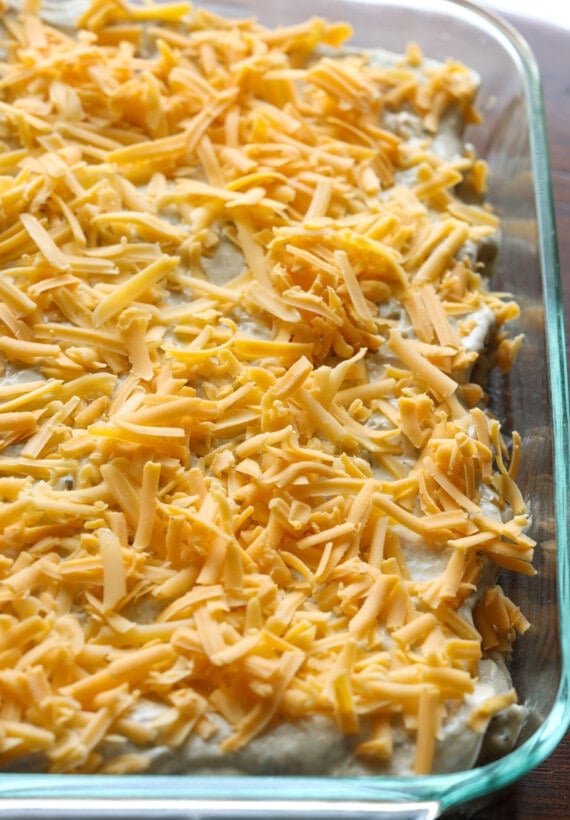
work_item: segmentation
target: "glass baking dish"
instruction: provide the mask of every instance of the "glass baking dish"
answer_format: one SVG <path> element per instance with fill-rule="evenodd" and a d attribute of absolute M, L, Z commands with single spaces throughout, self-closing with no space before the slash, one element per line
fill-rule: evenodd
<path fill-rule="evenodd" d="M 446 775 L 348 778 L 302 777 L 147 776 L 0 774 L 0 817 L 164 817 L 178 818 L 269 817 L 434 818 L 450 811 L 468 810 L 534 768 L 551 753 L 567 729 L 570 719 L 570 583 L 568 549 L 568 497 L 569 475 L 568 404 L 562 307 L 545 127 L 538 70 L 528 46 L 509 25 L 462 0 L 308 0 L 304 4 L 287 0 L 227 0 L 200 4 L 226 16 L 256 16 L 267 25 L 290 24 L 312 15 L 349 21 L 355 29 L 353 45 L 403 51 L 410 40 L 420 44 L 426 55 L 438 59 L 454 56 L 475 69 L 481 76 L 480 108 L 485 120 L 467 135 L 490 166 L 489 198 L 501 217 L 503 233 L 493 288 L 514 293 L 522 309 L 513 331 L 526 337 L 513 371 L 506 375 L 494 373 L 489 388 L 493 410 L 503 419 L 506 428 L 519 430 L 524 448 L 519 482 L 533 514 L 532 535 L 537 541 L 536 577 L 502 575 L 506 593 L 522 605 L 533 627 L 517 641 L 511 667 L 515 686 L 530 715 L 517 748 L 505 757 L 470 770 Z M 68 13 L 76 3 L 44 3 L 45 12 Z"/>

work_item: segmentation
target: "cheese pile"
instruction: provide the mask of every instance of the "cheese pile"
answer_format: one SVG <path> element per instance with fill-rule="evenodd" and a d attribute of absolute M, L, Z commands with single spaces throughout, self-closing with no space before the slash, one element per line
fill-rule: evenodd
<path fill-rule="evenodd" d="M 475 203 L 485 191 L 485 164 L 466 148 L 449 159 L 435 153 L 432 139 L 449 112 L 476 123 L 474 76 L 459 63 L 426 64 L 417 45 L 392 66 L 373 65 L 364 54 L 342 49 L 350 27 L 320 20 L 269 30 L 253 20 L 227 20 L 182 2 L 134 7 L 121 0 L 95 0 L 72 30 L 49 26 L 32 7 L 2 16 L 0 79 L 0 442 L 0 765 L 5 767 L 39 754 L 49 772 L 134 772 L 148 766 L 147 748 L 182 745 L 195 733 L 216 743 L 214 714 L 231 727 L 222 749 L 234 753 L 273 724 L 324 715 L 336 721 L 340 735 L 360 735 L 355 752 L 380 768 L 391 757 L 394 727 L 404 727 L 416 745 L 414 773 L 430 772 L 440 729 L 473 690 L 484 653 L 505 652 L 528 622 L 497 585 L 475 593 L 485 566 L 532 574 L 532 544 L 524 502 L 515 482 L 521 442 L 514 434 L 510 454 L 497 421 L 483 409 L 484 391 L 469 379 L 480 353 L 468 343 L 482 315 L 494 319 L 496 363 L 508 369 L 519 343 L 502 330 L 518 309 L 510 299 L 486 289 L 471 249 L 497 233 L 498 220 L 487 206 Z M 512 691 L 484 701 L 468 718 L 472 730 L 483 732 L 491 716 L 516 699 Z M 412 546 L 440 568 L 428 578 L 411 573 L 409 557 Z M 137 720 L 137 708 L 157 704 L 153 720 Z M 101 751 L 110 741 L 119 751 L 109 758 Z"/>

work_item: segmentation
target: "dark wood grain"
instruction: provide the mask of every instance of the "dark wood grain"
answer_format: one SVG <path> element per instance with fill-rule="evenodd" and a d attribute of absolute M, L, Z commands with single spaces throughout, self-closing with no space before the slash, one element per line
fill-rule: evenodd
<path fill-rule="evenodd" d="M 541 72 L 550 151 L 551 169 L 557 227 L 566 331 L 566 350 L 570 353 L 570 32 L 519 18 L 509 19 L 529 43 L 537 59 Z M 549 759 L 517 783 L 507 792 L 474 816 L 474 820 L 541 820 L 546 817 L 561 820 L 570 817 L 570 732 Z"/>

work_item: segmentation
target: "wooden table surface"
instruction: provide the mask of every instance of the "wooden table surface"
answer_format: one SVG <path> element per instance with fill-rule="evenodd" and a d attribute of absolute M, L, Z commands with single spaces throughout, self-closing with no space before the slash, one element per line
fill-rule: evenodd
<path fill-rule="evenodd" d="M 526 39 L 533 50 L 541 69 L 550 151 L 552 178 L 555 203 L 566 331 L 566 350 L 570 353 L 570 31 L 516 17 L 509 17 L 510 21 Z M 474 816 L 474 820 L 540 820 L 544 818 L 563 820 L 570 817 L 570 732 L 549 759 L 513 786 L 502 796 Z"/>

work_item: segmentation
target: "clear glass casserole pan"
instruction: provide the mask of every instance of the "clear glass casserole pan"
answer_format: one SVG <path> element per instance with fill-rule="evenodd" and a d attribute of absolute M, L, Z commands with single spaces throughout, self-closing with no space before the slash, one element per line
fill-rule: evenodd
<path fill-rule="evenodd" d="M 460 0 L 399 0 L 311 0 L 310 4 L 255 0 L 201 3 L 226 16 L 256 16 L 267 25 L 289 24 L 313 15 L 350 21 L 355 31 L 353 45 L 402 52 L 410 39 L 420 44 L 426 55 L 438 59 L 454 56 L 475 69 L 481 76 L 480 108 L 485 120 L 467 135 L 491 168 L 489 196 L 502 221 L 501 247 L 493 287 L 514 294 L 522 309 L 512 333 L 524 333 L 525 341 L 514 369 L 506 376 L 494 373 L 489 388 L 493 408 L 508 429 L 517 429 L 522 437 L 521 489 L 530 506 L 534 523 L 531 535 L 537 540 L 536 577 L 502 575 L 506 593 L 522 605 L 533 627 L 516 645 L 511 667 L 515 686 L 529 715 L 518 747 L 505 757 L 473 769 L 446 775 L 359 778 L 281 777 L 128 776 L 0 774 L 0 817 L 98 816 L 113 817 L 292 817 L 433 817 L 491 795 L 531 770 L 551 753 L 570 722 L 570 584 L 568 546 L 568 497 L 569 475 L 568 404 L 562 310 L 556 242 L 540 84 L 536 63 L 526 44 L 508 25 Z M 44 3 L 46 10 L 66 4 Z"/>

